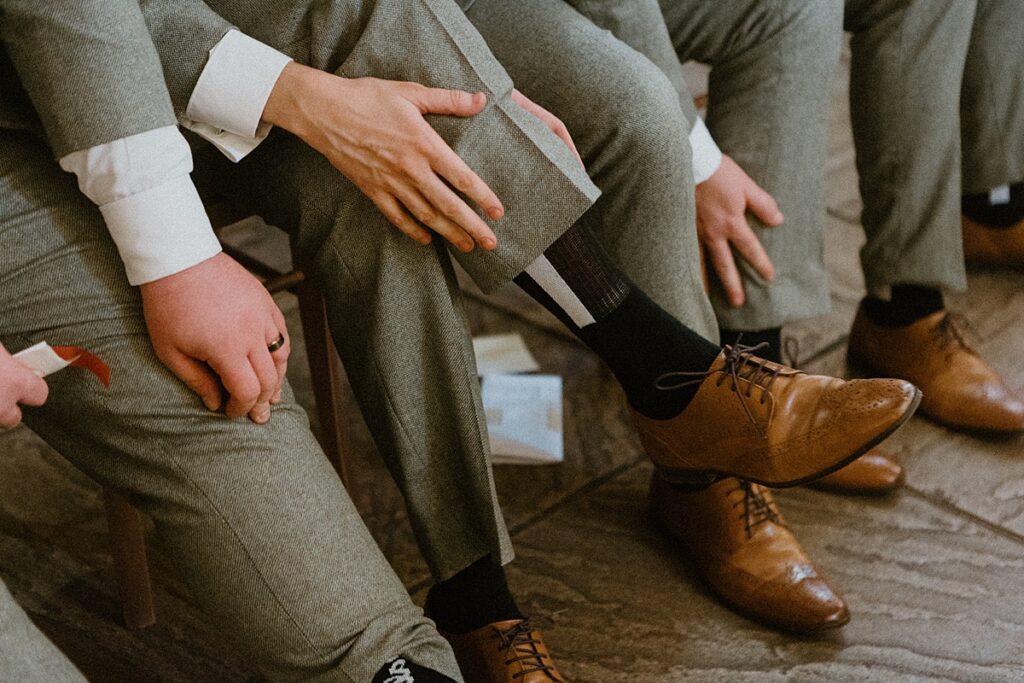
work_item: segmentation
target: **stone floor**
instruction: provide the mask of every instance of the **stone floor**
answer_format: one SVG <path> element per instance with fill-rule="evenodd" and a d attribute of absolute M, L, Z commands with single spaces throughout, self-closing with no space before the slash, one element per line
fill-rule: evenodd
<path fill-rule="evenodd" d="M 889 448 L 910 469 L 908 489 L 886 500 L 859 501 L 800 489 L 779 493 L 782 508 L 807 549 L 848 598 L 854 619 L 843 631 L 819 638 L 794 638 L 754 625 L 717 605 L 665 539 L 645 523 L 645 489 L 650 472 L 628 425 L 624 403 L 607 372 L 542 311 L 513 290 L 484 301 L 468 286 L 470 313 L 475 333 L 520 332 L 544 370 L 565 377 L 566 462 L 554 467 L 496 467 L 498 488 L 519 555 L 509 572 L 515 593 L 532 614 L 548 615 L 545 636 L 570 680 L 590 682 L 739 681 L 1024 681 L 1024 438 L 981 439 L 956 433 L 916 418 L 889 442 Z M 0 435 L 0 575 L 36 621 L 94 681 L 259 681 L 251 666 L 222 647 L 154 545 L 152 552 L 157 584 L 158 625 L 140 634 L 121 629 L 97 487 L 22 428 Z M 813 370 L 845 374 L 844 339 L 863 285 L 857 262 L 859 202 L 841 78 L 836 92 L 829 160 L 828 260 L 833 282 L 833 313 L 786 329 L 800 343 L 803 366 Z M 430 579 L 415 549 L 398 492 L 387 477 L 357 414 L 350 419 L 355 447 L 356 499 L 364 518 L 414 596 L 421 600 Z M 982 353 L 1016 386 L 1024 387 L 1019 339 L 1024 338 L 1024 274 L 972 272 L 969 293 L 952 300 L 974 325 Z M 290 377 L 307 409 L 312 400 L 301 344 L 297 344 Z M 238 229 L 237 239 L 277 252 L 276 240 L 247 226 Z M 295 332 L 299 330 L 294 300 L 280 298 Z M 699 91 L 703 72 L 690 72 Z"/>

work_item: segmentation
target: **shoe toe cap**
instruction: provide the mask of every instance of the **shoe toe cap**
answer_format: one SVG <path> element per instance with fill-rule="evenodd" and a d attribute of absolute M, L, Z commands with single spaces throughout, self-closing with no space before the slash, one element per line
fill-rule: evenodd
<path fill-rule="evenodd" d="M 766 605 L 776 617 L 779 626 L 788 630 L 800 632 L 815 632 L 839 628 L 848 623 L 850 616 L 847 605 L 826 580 L 818 576 L 812 576 L 790 585 L 785 590 L 776 592 L 775 599 L 766 601 Z"/>

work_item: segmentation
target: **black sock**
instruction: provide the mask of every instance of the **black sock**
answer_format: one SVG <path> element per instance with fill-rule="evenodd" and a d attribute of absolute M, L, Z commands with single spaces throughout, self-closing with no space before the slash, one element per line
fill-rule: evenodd
<path fill-rule="evenodd" d="M 525 272 L 514 279 L 521 288 L 555 315 L 609 366 L 622 386 L 633 409 L 652 419 L 666 419 L 679 415 L 699 389 L 700 381 L 669 391 L 657 388 L 658 377 L 670 372 L 692 372 L 695 378 L 709 368 L 720 352 L 719 347 L 673 318 L 615 268 L 596 241 L 582 225 L 577 224 L 546 251 L 545 256 L 557 275 L 584 307 L 591 320 L 579 325 L 542 284 Z"/>
<path fill-rule="evenodd" d="M 524 618 L 513 598 L 508 587 L 504 570 L 490 555 L 475 562 L 452 577 L 435 585 L 428 593 L 425 608 L 426 615 L 435 622 L 440 630 L 457 634 L 464 634 L 495 622 Z"/>
<path fill-rule="evenodd" d="M 725 329 L 720 329 L 721 344 L 734 346 L 738 343 L 748 346 L 757 346 L 763 343 L 768 344 L 756 352 L 757 356 L 776 363 L 782 363 L 782 341 L 781 337 L 782 331 L 781 326 L 757 331 L 744 331 Z"/>
<path fill-rule="evenodd" d="M 371 683 L 456 683 L 453 679 L 419 665 L 405 657 L 400 657 L 385 664 L 375 675 Z"/>
<path fill-rule="evenodd" d="M 937 289 L 913 285 L 892 285 L 891 290 L 891 299 L 887 301 L 869 296 L 863 302 L 865 313 L 875 323 L 884 327 L 902 327 L 913 323 L 944 308 L 943 293 Z"/>
<path fill-rule="evenodd" d="M 990 192 L 967 195 L 962 196 L 962 211 L 965 216 L 989 228 L 996 229 L 1006 229 L 1012 227 L 1024 218 L 1024 182 L 1018 182 L 1009 186 L 1009 202 L 997 204 L 991 204 Z"/>

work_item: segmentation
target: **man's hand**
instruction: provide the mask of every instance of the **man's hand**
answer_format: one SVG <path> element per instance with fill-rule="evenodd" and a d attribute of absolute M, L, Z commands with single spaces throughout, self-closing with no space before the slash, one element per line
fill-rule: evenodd
<path fill-rule="evenodd" d="M 32 371 L 19 363 L 0 344 L 0 428 L 12 428 L 21 422 L 22 414 L 19 405 L 40 406 L 47 400 L 48 388 L 46 382 Z"/>
<path fill-rule="evenodd" d="M 729 303 L 733 306 L 742 306 L 746 299 L 739 272 L 733 257 L 731 246 L 765 279 L 770 281 L 774 276 L 774 266 L 747 221 L 746 214 L 748 210 L 768 227 L 778 227 L 784 219 L 773 197 L 760 187 L 727 155 L 723 155 L 721 165 L 710 178 L 696 187 L 696 202 L 698 235 L 726 292 Z"/>
<path fill-rule="evenodd" d="M 460 192 L 495 221 L 503 216 L 505 210 L 496 195 L 477 174 L 470 169 L 425 120 L 427 113 L 471 118 L 486 107 L 486 94 L 430 88 L 414 83 L 365 78 L 346 79 L 291 62 L 282 72 L 265 107 L 262 119 L 292 132 L 322 154 L 364 193 L 398 229 L 424 245 L 431 242 L 431 234 L 422 226 L 427 226 L 465 253 L 474 249 L 474 243 L 489 251 L 497 245 L 495 235 L 472 207 L 456 192 Z"/>
<path fill-rule="evenodd" d="M 232 418 L 247 414 L 260 425 L 270 420 L 270 404 L 279 402 L 290 350 L 290 343 L 283 315 L 265 288 L 250 274 L 226 254 L 221 253 L 186 270 L 141 286 L 144 314 L 156 354 L 168 368 L 200 396 L 208 409 L 215 411 L 221 408 L 224 391 L 228 396 L 225 412 Z M 267 349 L 281 335 L 285 336 L 285 345 L 271 354 Z"/>

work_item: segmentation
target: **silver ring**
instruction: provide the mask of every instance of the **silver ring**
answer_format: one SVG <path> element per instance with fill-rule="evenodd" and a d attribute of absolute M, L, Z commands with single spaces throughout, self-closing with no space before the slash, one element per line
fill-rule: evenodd
<path fill-rule="evenodd" d="M 280 334 L 278 338 L 267 347 L 269 352 L 273 353 L 283 347 L 285 343 L 285 338 L 283 334 Z"/>

